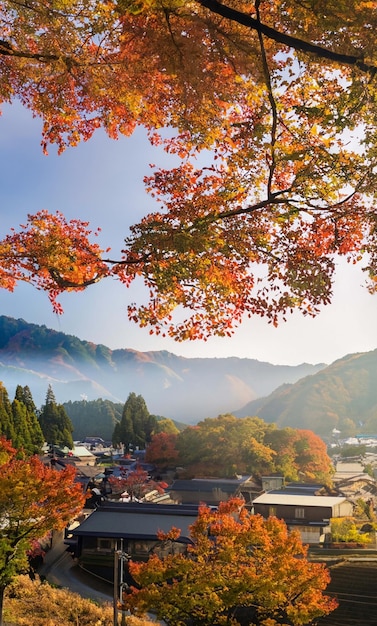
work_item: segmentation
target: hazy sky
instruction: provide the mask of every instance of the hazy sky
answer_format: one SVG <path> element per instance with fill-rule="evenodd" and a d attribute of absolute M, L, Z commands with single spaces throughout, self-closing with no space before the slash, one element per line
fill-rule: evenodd
<path fill-rule="evenodd" d="M 66 312 L 61 316 L 54 315 L 46 294 L 22 284 L 12 294 L 0 289 L 0 314 L 23 319 L 30 323 L 43 324 L 53 329 L 114 348 L 130 348 L 142 351 L 166 350 L 187 357 L 219 357 L 234 356 L 252 358 L 277 364 L 329 363 L 349 353 L 369 351 L 377 348 L 377 296 L 370 296 L 364 286 L 364 276 L 360 269 L 343 264 L 338 269 L 333 301 L 315 320 L 295 314 L 276 329 L 262 319 L 256 318 L 245 321 L 231 338 L 181 343 L 149 335 L 149 329 L 140 329 L 128 320 L 126 309 L 128 302 L 137 300 L 139 287 L 135 285 L 128 289 L 110 278 L 80 293 L 65 294 L 60 300 Z M 40 145 L 40 122 L 19 106 L 4 107 L 0 123 L 0 176 L 1 238 L 24 221 L 27 214 L 46 209 L 52 212 L 59 210 L 68 217 L 89 220 L 93 228 L 100 226 L 102 230 L 100 243 L 105 247 L 111 246 L 113 259 L 121 248 L 129 226 L 153 208 L 152 201 L 143 190 L 143 176 L 148 173 L 150 162 L 161 163 L 161 155 L 150 147 L 140 130 L 132 137 L 113 141 L 99 131 L 89 142 L 68 150 L 58 157 L 53 149 L 48 157 L 43 155 Z"/>

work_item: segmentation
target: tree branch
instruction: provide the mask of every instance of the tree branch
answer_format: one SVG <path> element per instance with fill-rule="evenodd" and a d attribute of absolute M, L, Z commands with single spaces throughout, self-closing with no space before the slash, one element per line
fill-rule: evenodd
<path fill-rule="evenodd" d="M 270 151 L 271 161 L 269 165 L 269 173 L 267 185 L 267 193 L 268 197 L 271 197 L 272 191 L 272 186 L 274 174 L 276 168 L 275 151 L 277 127 L 277 107 L 273 92 L 270 73 L 262 33 L 258 31 L 258 38 L 261 51 L 263 72 L 268 94 L 268 99 L 270 103 L 272 116 Z M 259 13 L 260 0 L 257 0 L 255 5 L 257 13 L 257 19 L 260 25 L 260 11 Z"/>
<path fill-rule="evenodd" d="M 296 50 L 315 55 L 320 58 L 324 58 L 341 65 L 355 66 L 360 70 L 373 76 L 377 73 L 377 67 L 364 62 L 363 56 L 350 55 L 339 53 L 281 32 L 273 28 L 246 14 L 222 4 L 216 0 L 195 0 L 202 6 L 214 13 L 245 26 L 277 42 L 285 45 Z"/>
<path fill-rule="evenodd" d="M 0 55 L 10 56 L 24 58 L 34 59 L 39 61 L 43 61 L 47 62 L 52 61 L 56 61 L 62 59 L 66 61 L 63 57 L 53 54 L 42 54 L 16 50 L 13 48 L 9 42 L 0 39 Z"/>
<path fill-rule="evenodd" d="M 63 278 L 60 274 L 59 271 L 54 268 L 48 268 L 48 271 L 51 277 L 56 283 L 60 287 L 64 289 L 75 288 L 85 288 L 98 282 L 103 278 L 104 278 L 105 274 L 97 274 L 96 276 L 81 283 L 76 283 Z"/>

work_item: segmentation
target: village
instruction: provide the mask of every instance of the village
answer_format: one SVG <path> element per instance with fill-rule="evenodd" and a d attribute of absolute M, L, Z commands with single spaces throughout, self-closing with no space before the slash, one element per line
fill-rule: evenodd
<path fill-rule="evenodd" d="M 377 566 L 377 547 L 375 519 L 377 456 L 375 452 L 367 452 L 363 457 L 335 458 L 332 489 L 323 485 L 305 482 L 286 483 L 279 475 L 262 476 L 260 480 L 250 476 L 239 476 L 232 478 L 203 478 L 183 479 L 177 478 L 177 468 L 171 468 L 161 477 L 158 468 L 144 461 L 144 451 L 135 450 L 133 454 L 122 455 L 98 438 L 88 438 L 82 442 L 76 442 L 73 450 L 55 449 L 44 457 L 45 462 L 52 463 L 57 470 L 70 463 L 76 467 L 77 478 L 88 492 L 89 496 L 82 514 L 61 534 L 53 534 L 50 548 L 60 544 L 58 555 L 64 550 L 75 565 L 93 579 L 93 588 L 101 581 L 107 583 L 109 592 L 119 597 L 126 586 L 134 584 L 127 570 L 127 560 L 146 561 L 152 553 L 163 557 L 169 554 L 184 553 L 191 541 L 190 526 L 197 517 L 199 506 L 203 504 L 215 508 L 221 503 L 235 497 L 241 498 L 247 510 L 266 519 L 273 516 L 283 520 L 290 531 L 298 531 L 303 543 L 308 545 L 309 559 L 315 562 L 325 562 L 334 574 L 330 588 L 334 595 L 340 594 L 340 604 L 335 613 L 321 619 L 318 624 L 341 625 L 356 624 L 347 597 L 355 591 L 355 576 L 360 581 L 360 573 L 367 569 L 367 577 L 358 592 L 358 601 L 364 604 L 366 611 L 364 626 L 375 624 L 370 605 L 374 606 Z M 141 480 L 150 484 L 141 498 L 136 497 L 135 482 L 132 494 L 112 488 L 116 481 L 139 474 Z M 161 542 L 158 535 L 162 531 L 166 533 L 173 527 L 181 529 L 178 540 Z M 54 581 L 59 581 L 59 571 L 54 567 Z M 372 450 L 375 442 L 371 441 L 368 449 Z"/>

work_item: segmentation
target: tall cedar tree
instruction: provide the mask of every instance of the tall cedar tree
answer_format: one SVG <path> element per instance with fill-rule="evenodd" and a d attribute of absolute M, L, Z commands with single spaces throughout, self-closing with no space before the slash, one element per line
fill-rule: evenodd
<path fill-rule="evenodd" d="M 97 128 L 103 127 L 111 138 L 131 134 L 137 125 L 145 126 L 152 145 L 161 145 L 179 161 L 170 170 L 154 168 L 145 185 L 159 205 L 132 228 L 122 252 L 111 256 L 92 241 L 89 223 L 44 211 L 29 216 L 22 227 L 0 241 L 0 286 L 12 290 L 20 279 L 47 291 L 57 313 L 62 311 L 56 297 L 65 290 L 82 289 L 110 275 L 128 285 L 138 276 L 146 283 L 147 301 L 129 305 L 129 318 L 156 333 L 164 333 L 179 340 L 229 335 L 245 316 L 259 315 L 276 324 L 294 309 L 313 316 L 331 300 L 334 274 L 339 255 L 352 263 L 363 259 L 370 292 L 377 290 L 376 180 L 377 176 L 377 121 L 376 94 L 377 2 L 340 1 L 245 0 L 167 0 L 106 0 L 65 0 L 61 3 L 3 1 L 0 8 L 0 102 L 20 101 L 43 121 L 43 147 L 55 143 L 60 151 L 90 138 Z M 171 318 L 176 307 L 180 312 L 179 319 Z"/>
<path fill-rule="evenodd" d="M 40 453 L 44 442 L 44 438 L 40 424 L 37 415 L 37 410 L 33 400 L 31 392 L 28 386 L 17 385 L 15 396 L 12 406 L 12 410 L 16 437 L 12 444 L 17 448 L 22 448 L 27 452 L 31 454 L 36 454 Z M 16 425 L 18 420 L 22 426 L 22 432 L 18 433 Z"/>
<path fill-rule="evenodd" d="M 9 398 L 8 393 L 4 385 L 0 381 L 0 435 L 7 438 L 9 440 L 13 441 L 15 437 L 14 424 L 13 420 L 12 407 Z"/>
<path fill-rule="evenodd" d="M 73 448 L 73 437 L 72 439 L 73 428 L 72 424 L 62 404 L 57 405 L 51 385 L 49 385 L 46 397 L 45 404 L 42 406 L 39 418 L 40 425 L 46 442 L 51 445 L 66 446 L 71 449 Z"/>
<path fill-rule="evenodd" d="M 2 626 L 2 614 L 4 591 L 17 573 L 28 568 L 26 553 L 34 541 L 42 539 L 49 531 L 63 529 L 82 509 L 85 499 L 81 485 L 75 482 L 75 469 L 71 466 L 60 472 L 46 465 L 35 456 L 26 459 L 20 458 L 17 452 L 6 439 L 0 438 L 0 626 Z"/>
<path fill-rule="evenodd" d="M 303 546 L 298 532 L 288 533 L 285 523 L 273 517 L 265 520 L 260 516 L 249 513 L 242 505 L 242 500 L 234 499 L 220 505 L 218 510 L 201 506 L 198 518 L 191 526 L 191 537 L 194 545 L 189 546 L 187 554 L 171 555 L 161 559 L 153 554 L 146 563 L 129 562 L 130 572 L 140 587 L 123 596 L 124 607 L 139 615 L 152 611 L 157 618 L 170 626 L 180 626 L 187 624 L 202 626 L 247 624 L 271 626 L 279 624 L 298 626 L 306 625 L 322 615 L 330 613 L 337 605 L 336 601 L 323 594 L 330 580 L 329 573 L 323 564 L 309 562 L 307 558 L 307 547 Z M 173 528 L 169 534 L 160 535 L 160 539 L 178 538 L 180 532 Z"/>
<path fill-rule="evenodd" d="M 18 449 L 22 448 L 24 452 L 31 455 L 40 452 L 44 440 L 36 413 L 36 408 L 33 401 L 29 387 L 17 386 L 14 401 L 10 403 L 8 392 L 2 383 L 0 383 L 0 436 L 6 437 Z"/>
<path fill-rule="evenodd" d="M 157 422 L 156 418 L 149 413 L 146 403 L 142 396 L 131 392 L 128 397 L 126 402 L 123 408 L 122 417 L 119 423 L 115 426 L 112 439 L 114 447 L 122 443 L 126 452 L 132 447 L 138 446 L 143 449 L 151 440 L 153 431 Z"/>

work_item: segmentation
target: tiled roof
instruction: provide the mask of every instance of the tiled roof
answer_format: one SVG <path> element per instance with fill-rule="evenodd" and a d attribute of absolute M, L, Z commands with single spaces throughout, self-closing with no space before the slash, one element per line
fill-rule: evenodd
<path fill-rule="evenodd" d="M 158 531 L 168 532 L 173 527 L 181 529 L 181 540 L 189 542 L 189 526 L 197 519 L 198 507 L 189 507 L 182 505 L 170 505 L 136 504 L 132 503 L 125 505 L 120 503 L 109 506 L 104 506 L 94 510 L 84 522 L 72 532 L 74 536 L 93 536 L 110 538 L 134 538 L 155 539 Z"/>

